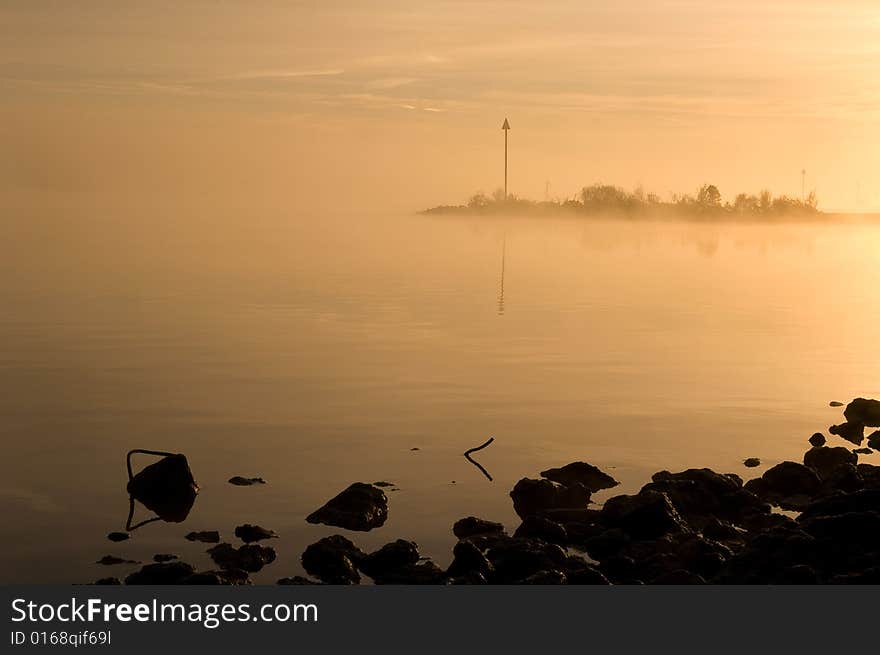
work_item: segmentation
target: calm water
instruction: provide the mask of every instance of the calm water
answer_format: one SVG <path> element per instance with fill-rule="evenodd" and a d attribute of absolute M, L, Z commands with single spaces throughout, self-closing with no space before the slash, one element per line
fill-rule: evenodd
<path fill-rule="evenodd" d="M 654 471 L 704 465 L 749 476 L 741 459 L 757 455 L 766 465 L 801 456 L 810 434 L 838 420 L 828 400 L 880 394 L 876 336 L 880 319 L 880 227 L 868 224 L 698 226 L 694 224 L 452 219 L 377 215 L 283 215 L 257 212 L 195 213 L 185 221 L 167 215 L 101 213 L 69 220 L 61 211 L 8 224 L 0 270 L 0 432 L 4 449 L 0 490 L 1 582 L 81 582 L 129 572 L 133 566 L 101 567 L 91 563 L 107 553 L 147 562 L 154 553 L 170 552 L 207 569 L 205 546 L 182 539 L 189 530 L 217 529 L 231 541 L 233 526 L 250 521 L 279 531 L 278 560 L 254 578 L 263 583 L 300 572 L 299 557 L 306 544 L 340 530 L 306 524 L 304 517 L 352 481 L 392 481 L 389 522 L 372 533 L 345 533 L 366 549 L 400 537 L 413 539 L 444 567 L 451 560 L 452 522 L 471 514 L 517 526 L 507 493 L 518 478 L 580 458 L 595 463 L 624 482 L 615 492 L 637 489 Z M 135 447 L 185 452 L 202 490 L 185 524 L 152 523 L 136 531 L 131 541 L 112 545 L 104 535 L 124 527 L 127 510 L 125 452 Z M 488 482 L 460 453 L 492 436 L 496 442 L 477 456 L 496 479 Z M 234 474 L 267 478 L 266 486 L 239 488 L 225 483 Z"/>

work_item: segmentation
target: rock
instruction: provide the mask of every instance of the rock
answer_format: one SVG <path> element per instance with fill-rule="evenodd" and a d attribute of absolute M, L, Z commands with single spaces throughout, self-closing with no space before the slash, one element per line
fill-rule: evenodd
<path fill-rule="evenodd" d="M 373 483 L 374 486 L 382 488 L 387 487 L 395 487 L 394 483 L 392 483 L 384 481 L 378 481 Z"/>
<path fill-rule="evenodd" d="M 802 529 L 824 545 L 825 560 L 831 562 L 835 569 L 839 570 L 843 567 L 850 567 L 855 563 L 849 558 L 861 558 L 868 554 L 870 561 L 876 562 L 876 558 L 870 556 L 880 548 L 880 512 L 871 511 L 851 512 L 829 516 L 811 517 L 801 521 Z"/>
<path fill-rule="evenodd" d="M 806 506 L 813 497 L 820 491 L 821 482 L 815 471 L 805 465 L 788 461 L 784 461 L 765 471 L 761 478 L 753 479 L 746 483 L 745 489 L 766 500 L 786 509 L 800 509 Z"/>
<path fill-rule="evenodd" d="M 660 575 L 652 580 L 649 584 L 654 585 L 702 585 L 707 584 L 706 579 L 699 575 L 683 569 L 677 569 Z"/>
<path fill-rule="evenodd" d="M 107 535 L 107 539 L 113 542 L 119 542 L 130 539 L 130 534 L 127 532 L 111 532 Z"/>
<path fill-rule="evenodd" d="M 125 578 L 125 585 L 166 585 L 177 584 L 194 573 L 194 568 L 189 564 L 179 561 L 149 564 L 144 566 L 138 571 L 131 574 Z"/>
<path fill-rule="evenodd" d="M 600 509 L 584 508 L 555 508 L 549 509 L 542 513 L 542 516 L 550 520 L 568 527 L 569 525 L 574 523 L 586 525 L 598 523 L 601 513 Z"/>
<path fill-rule="evenodd" d="M 844 416 L 849 423 L 854 423 L 869 427 L 880 427 L 880 401 L 872 399 L 856 398 L 847 405 L 844 411 Z"/>
<path fill-rule="evenodd" d="M 280 578 L 275 584 L 283 586 L 312 585 L 317 585 L 321 583 L 302 576 L 294 576 L 290 577 Z"/>
<path fill-rule="evenodd" d="M 830 407 L 840 407 L 844 406 L 844 403 L 837 401 L 831 401 L 829 404 Z"/>
<path fill-rule="evenodd" d="M 275 532 L 256 525 L 248 524 L 243 524 L 235 528 L 234 535 L 246 543 L 252 543 L 271 538 L 276 538 L 279 536 Z"/>
<path fill-rule="evenodd" d="M 880 450 L 880 430 L 877 430 L 868 436 L 867 446 L 875 450 Z"/>
<path fill-rule="evenodd" d="M 870 448 L 857 448 L 852 450 L 853 453 L 857 455 L 861 454 L 862 455 L 868 455 L 873 454 L 874 451 Z"/>
<path fill-rule="evenodd" d="M 752 468 L 760 466 L 761 462 L 760 458 L 751 457 L 744 459 L 743 463 L 745 467 Z"/>
<path fill-rule="evenodd" d="M 197 572 L 182 579 L 178 584 L 185 585 L 217 586 L 230 584 L 216 571 L 208 571 L 204 572 Z"/>
<path fill-rule="evenodd" d="M 197 532 L 190 532 L 184 537 L 189 541 L 195 541 L 205 543 L 219 543 L 220 539 L 219 531 L 199 531 Z"/>
<path fill-rule="evenodd" d="M 856 468 L 864 483 L 865 488 L 872 489 L 880 489 L 880 466 L 877 466 L 865 463 L 859 463 Z"/>
<path fill-rule="evenodd" d="M 568 580 L 565 574 L 558 570 L 542 570 L 532 574 L 517 583 L 527 585 L 562 585 L 567 584 Z"/>
<path fill-rule="evenodd" d="M 166 522 L 181 522 L 186 519 L 193 505 L 199 489 L 194 479 L 185 456 L 180 454 L 166 456 L 143 469 L 130 480 L 127 486 L 129 494 Z"/>
<path fill-rule="evenodd" d="M 457 577 L 467 577 L 476 574 L 483 578 L 484 582 L 491 577 L 494 569 L 489 561 L 479 548 L 469 541 L 459 541 L 453 548 L 453 560 L 448 569 L 447 574 L 450 578 Z"/>
<path fill-rule="evenodd" d="M 444 584 L 446 580 L 446 574 L 441 568 L 431 561 L 426 561 L 416 564 L 410 564 L 402 567 L 389 570 L 374 578 L 376 584 L 434 585 Z"/>
<path fill-rule="evenodd" d="M 96 580 L 93 584 L 96 585 L 122 585 L 119 579 L 115 577 L 107 577 Z"/>
<path fill-rule="evenodd" d="M 248 544 L 237 548 L 227 543 L 221 543 L 207 550 L 213 561 L 222 569 L 239 569 L 249 572 L 258 572 L 266 565 L 274 561 L 276 557 L 275 550 L 270 547 Z"/>
<path fill-rule="evenodd" d="M 250 585 L 251 583 L 248 572 L 244 570 L 235 568 L 228 568 L 210 572 L 217 575 L 222 581 L 223 585 Z"/>
<path fill-rule="evenodd" d="M 302 564 L 307 573 L 328 584 L 357 584 L 361 581 L 357 569 L 357 564 L 364 558 L 364 553 L 349 540 L 341 535 L 335 535 L 323 538 L 307 547 L 302 555 Z"/>
<path fill-rule="evenodd" d="M 797 522 L 802 522 L 824 516 L 835 516 L 847 513 L 880 511 L 880 489 L 868 489 L 850 493 L 833 495 L 816 500 L 807 506 L 798 517 Z"/>
<path fill-rule="evenodd" d="M 453 525 L 453 534 L 460 540 L 476 535 L 487 534 L 504 534 L 504 526 L 500 523 L 486 520 L 470 516 L 459 520 Z"/>
<path fill-rule="evenodd" d="M 581 544 L 591 558 L 605 562 L 605 558 L 619 553 L 628 545 L 631 540 L 628 534 L 619 528 L 611 528 L 598 535 L 588 538 Z"/>
<path fill-rule="evenodd" d="M 353 484 L 329 501 L 325 505 L 308 516 L 306 520 L 310 523 L 320 523 L 356 531 L 368 531 L 381 526 L 386 522 L 388 512 L 386 495 L 382 490 L 372 485 L 358 482 Z"/>
<path fill-rule="evenodd" d="M 178 556 L 173 554 L 155 554 L 153 557 L 153 561 L 158 563 L 167 562 L 178 559 Z"/>
<path fill-rule="evenodd" d="M 399 539 L 381 547 L 380 549 L 361 558 L 358 568 L 366 574 L 375 579 L 386 576 L 395 570 L 416 564 L 420 558 L 416 542 Z"/>
<path fill-rule="evenodd" d="M 810 437 L 809 442 L 812 446 L 817 447 L 823 446 L 826 442 L 826 439 L 822 433 L 817 432 Z"/>
<path fill-rule="evenodd" d="M 514 537 L 533 538 L 539 538 L 550 543 L 561 544 L 567 543 L 568 539 L 567 531 L 564 526 L 549 519 L 538 516 L 527 516 L 514 533 Z"/>
<path fill-rule="evenodd" d="M 619 484 L 616 480 L 595 466 L 585 462 L 573 462 L 562 467 L 545 470 L 540 473 L 542 477 L 569 487 L 579 482 L 591 492 L 595 493 L 604 489 L 613 488 Z"/>
<path fill-rule="evenodd" d="M 801 565 L 813 567 L 819 558 L 818 547 L 813 537 L 797 527 L 787 527 L 779 526 L 755 534 L 742 550 L 726 561 L 722 569 L 713 582 L 729 584 L 780 584 L 784 579 L 783 571 L 792 566 Z"/>
<path fill-rule="evenodd" d="M 864 482 L 856 466 L 852 464 L 841 464 L 833 470 L 823 482 L 823 493 L 819 495 L 837 492 L 854 492 L 864 488 Z"/>
<path fill-rule="evenodd" d="M 842 424 L 831 426 L 829 432 L 842 438 L 858 446 L 864 441 L 864 424 L 848 422 Z"/>
<path fill-rule="evenodd" d="M 608 526 L 620 528 L 630 536 L 637 539 L 654 539 L 670 532 L 680 532 L 690 530 L 666 494 L 659 491 L 642 489 L 638 494 L 618 496 L 607 500 L 602 510 L 602 522 Z"/>
<path fill-rule="evenodd" d="M 804 464 L 815 471 L 821 480 L 829 478 L 835 469 L 840 466 L 846 464 L 856 465 L 858 457 L 848 449 L 844 447 L 829 447 L 823 446 L 812 448 L 805 453 L 803 460 Z"/>
<path fill-rule="evenodd" d="M 259 477 L 253 477 L 251 478 L 239 476 L 234 476 L 228 480 L 228 483 L 237 486 L 250 486 L 258 484 L 266 484 L 266 482 L 263 478 Z"/>
<path fill-rule="evenodd" d="M 532 515 L 540 515 L 548 510 L 560 508 L 585 508 L 590 500 L 590 492 L 582 485 L 578 483 L 569 486 L 565 486 L 547 479 L 532 479 L 524 478 L 517 482 L 510 494 L 513 501 L 515 512 L 522 518 Z"/>
<path fill-rule="evenodd" d="M 509 584 L 521 581 L 533 574 L 545 570 L 557 570 L 562 568 L 566 561 L 566 554 L 559 546 L 536 539 L 508 538 L 501 541 L 489 549 L 486 555 L 494 570 L 490 582 L 497 584 Z"/>
<path fill-rule="evenodd" d="M 740 523 L 746 515 L 769 512 L 769 507 L 752 493 L 743 489 L 742 479 L 732 474 L 720 474 L 706 468 L 702 469 L 690 469 L 677 473 L 662 471 L 654 474 L 651 482 L 643 487 L 642 491 L 654 491 L 666 494 L 681 517 L 692 527 L 699 529 L 706 524 L 718 519 Z"/>
<path fill-rule="evenodd" d="M 820 582 L 818 575 L 812 566 L 801 564 L 796 565 L 783 568 L 776 580 L 776 584 L 791 585 L 814 585 Z"/>
<path fill-rule="evenodd" d="M 600 570 L 591 565 L 581 557 L 575 556 L 570 556 L 566 558 L 564 573 L 565 573 L 569 585 L 607 585 L 611 583 Z"/>
<path fill-rule="evenodd" d="M 137 561 L 125 559 L 110 555 L 105 555 L 95 563 L 107 566 L 111 565 L 126 564 L 134 564 L 138 563 Z"/>

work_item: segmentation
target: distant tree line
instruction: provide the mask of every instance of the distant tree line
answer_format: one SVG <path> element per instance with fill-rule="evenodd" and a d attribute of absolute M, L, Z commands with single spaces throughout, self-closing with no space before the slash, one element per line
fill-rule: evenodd
<path fill-rule="evenodd" d="M 561 212 L 594 215 L 643 216 L 671 215 L 691 217 L 771 217 L 819 214 L 816 194 L 812 191 L 803 200 L 784 195 L 775 196 L 765 189 L 756 195 L 743 193 L 738 194 L 731 200 L 725 202 L 717 186 L 710 184 L 702 185 L 694 194 L 672 194 L 669 200 L 663 200 L 655 193 L 647 193 L 640 186 L 630 192 L 616 185 L 595 184 L 583 188 L 576 197 L 562 200 L 532 201 L 509 194 L 506 199 L 501 189 L 490 196 L 480 193 L 473 195 L 465 205 L 446 205 L 429 209 L 425 213 L 554 213 Z"/>

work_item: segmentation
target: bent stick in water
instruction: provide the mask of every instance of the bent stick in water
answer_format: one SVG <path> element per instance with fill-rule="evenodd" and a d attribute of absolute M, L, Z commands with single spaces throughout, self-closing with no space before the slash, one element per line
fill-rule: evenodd
<path fill-rule="evenodd" d="M 477 447 L 468 450 L 464 452 L 464 457 L 473 464 L 486 476 L 489 481 L 493 481 L 493 478 L 481 464 L 470 457 L 471 453 L 484 449 L 494 441 L 494 437 L 490 437 L 485 443 Z"/>

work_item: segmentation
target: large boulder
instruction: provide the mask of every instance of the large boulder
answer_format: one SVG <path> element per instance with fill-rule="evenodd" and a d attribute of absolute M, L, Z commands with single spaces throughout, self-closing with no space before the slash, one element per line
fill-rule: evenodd
<path fill-rule="evenodd" d="M 568 540 L 567 529 L 561 524 L 540 516 L 527 516 L 514 533 L 514 537 L 539 538 L 550 543 L 554 543 L 562 545 L 566 544 Z"/>
<path fill-rule="evenodd" d="M 234 535 L 246 543 L 252 543 L 271 538 L 276 538 L 279 536 L 275 532 L 257 525 L 246 524 L 235 527 Z"/>
<path fill-rule="evenodd" d="M 570 486 L 579 483 L 593 493 L 616 486 L 620 484 L 613 478 L 595 466 L 585 462 L 578 461 L 566 465 L 562 467 L 545 470 L 540 473 L 542 477 L 566 486 Z"/>
<path fill-rule="evenodd" d="M 484 582 L 490 578 L 494 570 L 492 565 L 482 551 L 473 543 L 469 541 L 459 541 L 453 548 L 453 560 L 446 573 L 450 577 L 481 580 Z"/>
<path fill-rule="evenodd" d="M 351 485 L 305 519 L 310 523 L 320 523 L 356 531 L 368 531 L 381 526 L 385 523 L 388 513 L 387 498 L 384 492 L 379 488 L 370 484 L 358 482 Z"/>
<path fill-rule="evenodd" d="M 816 500 L 808 505 L 798 517 L 797 521 L 802 522 L 815 518 L 825 516 L 835 516 L 847 513 L 858 512 L 880 512 L 880 489 L 868 489 L 849 493 L 832 495 Z"/>
<path fill-rule="evenodd" d="M 880 401 L 872 399 L 856 398 L 847 405 L 844 411 L 844 416 L 848 422 L 855 423 L 870 427 L 880 427 Z"/>
<path fill-rule="evenodd" d="M 867 439 L 867 446 L 875 450 L 880 451 L 880 429 L 870 434 Z"/>
<path fill-rule="evenodd" d="M 321 539 L 307 547 L 302 555 L 301 561 L 306 572 L 325 583 L 346 585 L 359 583 L 360 577 L 356 567 L 364 557 L 364 553 L 349 540 L 341 535 L 333 535 Z"/>
<path fill-rule="evenodd" d="M 521 582 L 533 574 L 543 571 L 561 570 L 564 566 L 566 561 L 566 553 L 561 547 L 537 539 L 515 538 L 508 538 L 499 542 L 488 550 L 487 557 L 493 568 L 493 572 L 490 582 L 497 584 L 508 584 Z"/>
<path fill-rule="evenodd" d="M 841 446 L 835 447 L 819 446 L 821 447 L 814 447 L 805 453 L 803 460 L 804 465 L 814 470 L 822 481 L 828 480 L 839 466 L 850 464 L 853 465 L 857 464 L 858 459 L 857 455 L 847 448 Z"/>
<path fill-rule="evenodd" d="M 644 489 L 635 495 L 622 495 L 607 500 L 602 510 L 601 518 L 603 523 L 611 527 L 618 527 L 630 536 L 637 539 L 654 539 L 671 532 L 687 532 L 689 528 L 665 493 L 650 489 Z"/>
<path fill-rule="evenodd" d="M 545 479 L 536 479 L 522 478 L 509 493 L 513 501 L 515 512 L 522 518 L 532 515 L 540 515 L 549 510 L 561 508 L 585 508 L 590 500 L 590 491 L 581 484 L 577 483 L 567 486 Z"/>

